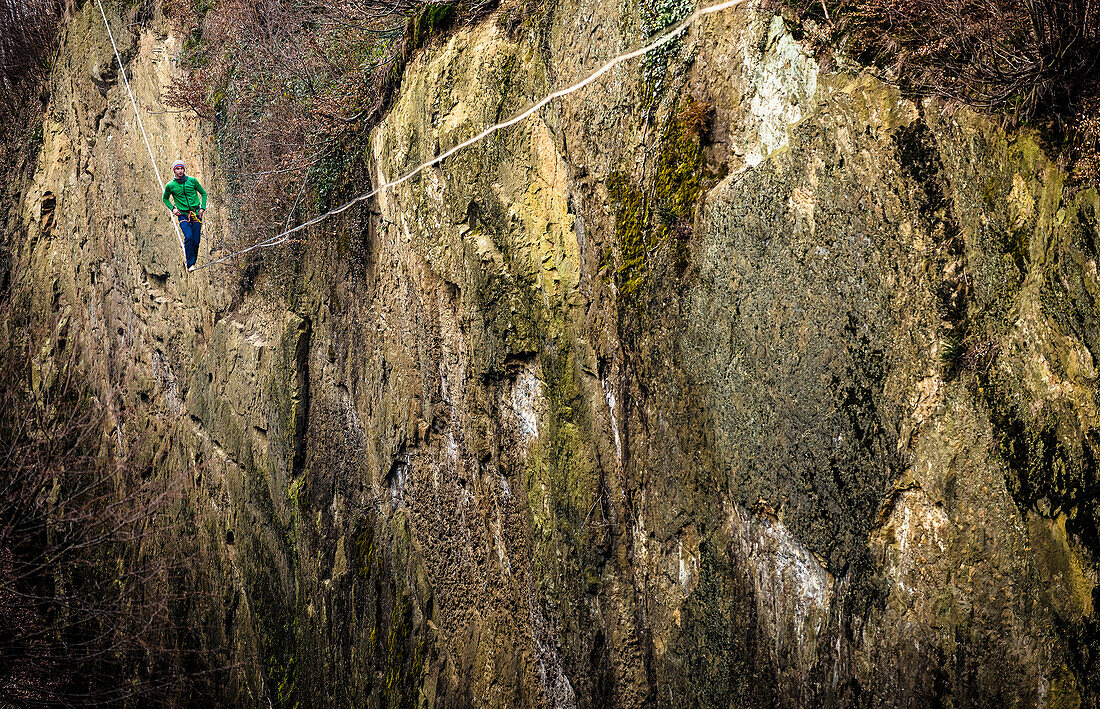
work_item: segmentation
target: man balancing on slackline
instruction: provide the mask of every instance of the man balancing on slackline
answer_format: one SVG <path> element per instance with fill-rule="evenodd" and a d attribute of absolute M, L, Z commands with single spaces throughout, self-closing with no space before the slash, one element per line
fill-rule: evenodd
<path fill-rule="evenodd" d="M 172 167 L 174 178 L 165 185 L 162 197 L 164 203 L 178 219 L 184 239 L 185 258 L 188 271 L 194 271 L 198 253 L 202 222 L 208 196 L 198 180 L 185 174 L 185 166 L 183 160 L 177 160 Z M 169 202 L 170 195 L 175 205 Z"/>

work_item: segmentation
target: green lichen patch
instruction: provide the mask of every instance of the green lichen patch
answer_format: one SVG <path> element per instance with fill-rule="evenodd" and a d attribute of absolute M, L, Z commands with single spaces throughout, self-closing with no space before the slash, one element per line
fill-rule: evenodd
<path fill-rule="evenodd" d="M 1083 450 L 1075 452 L 1060 439 L 1054 425 L 1028 425 L 1020 418 L 1009 413 L 998 416 L 998 428 L 1002 435 L 998 447 L 1000 453 L 1009 465 L 1008 487 L 1020 509 L 1038 509 L 1045 515 L 1067 514 L 1067 530 L 1078 537 L 1094 550 L 1100 550 L 1100 536 L 1097 525 L 1097 503 L 1100 499 L 1100 485 L 1096 479 L 1095 442 L 1089 442 Z"/>
<path fill-rule="evenodd" d="M 642 283 L 645 272 L 646 255 L 656 242 L 650 226 L 650 213 L 647 199 L 640 189 L 626 175 L 616 174 L 608 181 L 608 192 L 616 208 L 616 236 L 621 262 L 616 273 L 615 280 L 621 297 L 629 298 L 636 295 Z"/>
<path fill-rule="evenodd" d="M 662 137 L 654 193 L 657 206 L 658 233 L 663 236 L 667 235 L 677 220 L 691 220 L 703 180 L 702 133 L 706 126 L 708 107 L 697 101 L 689 101 L 667 128 Z"/>
<path fill-rule="evenodd" d="M 286 593 L 287 589 L 279 582 L 279 574 L 271 571 L 285 567 L 285 562 L 277 557 L 281 553 L 271 548 L 266 539 L 246 538 L 239 545 L 241 557 L 250 560 L 244 574 L 245 590 L 256 621 L 256 635 L 266 683 L 269 689 L 269 696 L 276 700 L 279 707 L 298 707 L 298 673 L 297 669 L 298 621 Z"/>
<path fill-rule="evenodd" d="M 607 566 L 611 563 L 614 535 L 612 506 L 604 471 L 595 449 L 596 428 L 589 407 L 591 393 L 584 391 L 575 352 L 567 345 L 544 348 L 539 360 L 548 408 L 545 426 L 540 431 L 540 442 L 526 463 L 527 491 L 532 530 L 531 573 L 537 580 L 542 613 L 560 627 L 569 641 L 560 650 L 566 671 L 579 696 L 591 697 L 598 705 L 611 700 L 612 673 L 608 656 L 610 651 L 599 617 L 593 612 L 593 600 L 607 592 Z"/>
<path fill-rule="evenodd" d="M 408 20 L 406 31 L 406 39 L 409 48 L 412 52 L 426 45 L 433 38 L 442 35 L 453 25 L 457 16 L 456 5 L 448 3 L 428 3 L 422 7 L 418 13 Z"/>
<path fill-rule="evenodd" d="M 607 182 L 608 194 L 615 206 L 616 222 L 616 241 L 621 261 L 615 275 L 615 282 L 621 298 L 627 302 L 636 300 L 646 277 L 651 256 L 660 247 L 671 242 L 678 247 L 690 236 L 695 207 L 705 182 L 716 177 L 705 170 L 702 146 L 702 135 L 706 125 L 707 106 L 690 100 L 663 130 L 659 144 L 655 175 L 648 189 L 620 172 L 612 175 Z M 683 266 L 683 250 L 678 250 L 678 260 Z"/>
<path fill-rule="evenodd" d="M 588 590 L 595 591 L 599 586 L 609 541 L 607 529 L 603 525 L 605 508 L 600 505 L 603 493 L 602 470 L 593 456 L 590 444 L 593 426 L 587 414 L 586 403 L 575 378 L 573 353 L 566 348 L 545 352 L 541 358 L 545 395 L 550 405 L 545 446 L 531 465 L 531 505 L 533 510 L 549 509 L 550 517 L 536 516 L 536 524 L 542 531 L 546 545 L 537 556 L 556 565 L 560 560 L 559 543 L 577 551 L 566 562 L 571 568 L 569 577 L 581 576 Z"/>
<path fill-rule="evenodd" d="M 321 588 L 314 587 L 308 594 L 309 608 L 299 610 L 301 629 L 298 680 L 300 697 L 328 696 L 337 706 L 402 707 L 421 706 L 426 696 L 430 707 L 434 691 L 433 673 L 438 672 L 438 653 L 429 623 L 435 617 L 434 593 L 421 557 L 414 546 L 406 517 L 400 510 L 387 517 L 367 509 L 352 523 L 350 536 L 312 540 L 322 548 L 322 556 L 334 555 L 332 575 Z M 346 573 L 340 573 L 342 539 L 347 539 Z M 344 670 L 331 664 L 334 657 L 347 663 Z M 330 632 L 342 640 L 333 646 Z M 326 619 L 323 623 L 312 620 L 316 617 Z"/>
<path fill-rule="evenodd" d="M 355 567 L 360 577 L 369 578 L 372 573 L 372 567 L 375 563 L 374 529 L 372 525 L 361 521 L 358 530 L 354 535 L 355 555 L 356 562 Z"/>

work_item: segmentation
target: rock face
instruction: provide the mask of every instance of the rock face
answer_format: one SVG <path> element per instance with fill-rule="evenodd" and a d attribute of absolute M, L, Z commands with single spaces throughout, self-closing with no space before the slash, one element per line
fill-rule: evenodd
<path fill-rule="evenodd" d="M 910 100 L 863 72 L 823 73 L 778 19 L 744 8 L 707 18 L 661 54 L 628 66 L 311 232 L 289 280 L 223 268 L 187 275 L 96 7 L 85 5 L 66 28 L 36 167 L 9 179 L 19 206 L 7 340 L 23 329 L 50 354 L 78 343 L 123 442 L 157 475 L 182 480 L 185 494 L 169 514 L 181 530 L 175 553 L 193 560 L 179 587 L 204 591 L 187 616 L 230 670 L 219 701 L 244 706 L 1081 706 L 1100 697 L 1096 609 L 1098 534 L 1096 353 L 1100 347 L 1097 189 L 1073 187 L 1028 134 L 1009 134 L 971 112 Z M 577 0 L 557 4 L 540 27 L 509 35 L 491 18 L 459 31 L 411 61 L 392 111 L 371 136 L 373 182 L 392 178 L 593 69 L 653 29 L 624 6 Z M 184 154 L 215 197 L 203 253 L 232 227 L 217 197 L 224 179 L 208 128 L 181 114 L 142 112 L 160 164 Z M 139 105 L 154 108 L 173 73 L 179 39 L 125 23 L 112 14 Z"/>

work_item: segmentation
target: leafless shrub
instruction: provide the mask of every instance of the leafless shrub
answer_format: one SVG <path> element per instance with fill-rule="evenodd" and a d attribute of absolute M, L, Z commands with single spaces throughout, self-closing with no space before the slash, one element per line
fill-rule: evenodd
<path fill-rule="evenodd" d="M 60 0 L 0 0 L 0 173 L 12 176 L 20 164 L 37 146 L 40 134 L 35 132 L 46 101 L 45 82 L 56 45 L 56 37 L 61 15 Z"/>
<path fill-rule="evenodd" d="M 53 49 L 60 15 L 60 5 L 58 0 L 0 0 L 0 88 L 9 93 L 14 88 L 42 77 L 48 68 L 48 59 Z M 9 95 L 3 99 L 2 105 L 11 104 L 13 97 Z"/>
<path fill-rule="evenodd" d="M 142 478 L 129 458 L 120 458 L 105 430 L 105 411 L 77 377 L 73 359 L 57 369 L 46 366 L 33 378 L 26 358 L 9 353 L 0 362 L 0 658 L 0 705 L 88 706 L 138 702 L 142 706 L 172 704 L 191 689 L 191 673 L 198 664 L 186 662 L 187 653 L 177 645 L 171 610 L 180 600 L 167 584 L 172 565 L 141 547 L 164 531 L 153 524 L 173 494 L 173 485 Z"/>
<path fill-rule="evenodd" d="M 232 183 L 233 235 L 214 245 L 224 251 L 236 250 L 285 229 L 331 201 L 339 185 L 357 172 L 354 159 L 368 123 L 380 112 L 382 88 L 397 62 L 407 14 L 417 3 L 402 1 L 343 0 L 328 4 L 277 0 L 227 0 L 203 13 L 195 13 L 195 2 L 175 2 L 174 22 L 189 36 L 191 71 L 168 90 L 166 103 L 214 120 L 221 156 Z M 294 267 L 280 256 L 266 264 L 285 271 Z M 267 253 L 253 258 L 268 259 Z"/>
<path fill-rule="evenodd" d="M 1007 115 L 1016 122 L 1036 122 L 1053 129 L 1065 141 L 1074 159 L 1085 169 L 1096 157 L 1100 134 L 1095 119 L 1100 97 L 1100 0 L 833 0 L 786 0 L 816 42 L 839 47 L 863 61 L 889 67 L 909 89 L 919 94 L 944 96 Z"/>
<path fill-rule="evenodd" d="M 962 364 L 968 372 L 985 374 L 992 365 L 1000 349 L 999 345 L 994 340 L 980 339 L 970 343 L 962 357 Z"/>
<path fill-rule="evenodd" d="M 406 62 L 425 44 L 459 22 L 486 13 L 493 3 L 429 3 L 422 0 L 336 0 L 328 4 L 293 0 L 225 0 L 200 13 L 194 0 L 168 0 L 165 8 L 187 40 L 191 70 L 167 91 L 166 103 L 214 120 L 223 165 L 231 179 L 233 232 L 214 244 L 216 251 L 229 252 L 271 236 L 364 191 L 367 174 L 366 136 L 388 108 Z M 296 248 L 254 252 L 237 264 L 246 288 L 257 271 L 271 274 L 275 282 L 293 282 Z M 521 7 L 538 7 L 529 1 Z"/>

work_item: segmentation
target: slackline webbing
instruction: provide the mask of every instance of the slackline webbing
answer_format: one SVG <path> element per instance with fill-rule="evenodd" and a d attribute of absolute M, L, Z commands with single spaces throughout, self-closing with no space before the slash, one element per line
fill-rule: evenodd
<path fill-rule="evenodd" d="M 392 181 L 384 183 L 354 198 L 348 202 L 294 227 L 244 248 L 196 266 L 196 270 L 223 263 L 256 249 L 275 246 L 286 242 L 291 235 L 345 211 L 357 203 L 367 200 L 384 190 L 401 184 L 428 168 L 440 163 L 447 158 L 503 129 L 525 120 L 555 99 L 563 97 L 578 91 L 605 74 L 618 65 L 649 53 L 672 41 L 695 22 L 703 17 L 742 4 L 748 0 L 728 0 L 711 6 L 697 9 L 671 29 L 640 48 L 615 57 L 577 83 L 549 94 L 522 112 L 502 122 L 493 125 L 426 162 L 421 164 Z M 116 45 L 115 52 L 136 115 L 137 109 Z M 159 182 L 160 176 L 139 115 L 138 122 Z M 107 19 L 99 0 L 96 0 L 105 24 Z M 107 29 L 113 46 L 115 41 L 108 25 Z M 181 248 L 183 247 L 182 232 L 179 232 Z"/>

